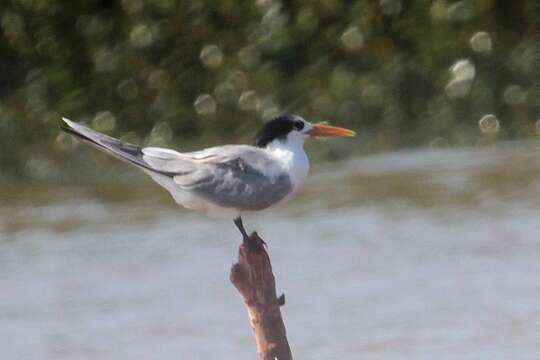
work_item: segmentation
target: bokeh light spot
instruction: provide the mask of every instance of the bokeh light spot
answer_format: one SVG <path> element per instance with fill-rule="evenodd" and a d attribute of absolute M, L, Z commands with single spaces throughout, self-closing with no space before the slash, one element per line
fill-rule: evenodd
<path fill-rule="evenodd" d="M 473 51 L 481 53 L 490 53 L 492 49 L 492 40 L 490 36 L 487 32 L 483 31 L 478 31 L 480 32 L 477 32 L 471 37 L 470 42 L 471 47 Z"/>
<path fill-rule="evenodd" d="M 362 48 L 364 44 L 364 37 L 360 30 L 356 26 L 352 26 L 345 30 L 341 36 L 341 40 L 346 49 L 352 51 L 356 51 Z"/>
<path fill-rule="evenodd" d="M 200 53 L 200 58 L 203 64 L 207 67 L 213 68 L 217 67 L 221 65 L 223 61 L 223 54 L 219 46 L 211 44 L 213 45 L 208 45 L 204 46 Z"/>
<path fill-rule="evenodd" d="M 447 9 L 447 17 L 449 21 L 456 22 L 465 22 L 469 20 L 474 17 L 475 5 L 473 1 L 469 0 L 462 0 L 452 3 Z"/>
<path fill-rule="evenodd" d="M 482 133 L 489 134 L 494 135 L 492 134 L 497 134 L 500 130 L 500 124 L 498 119 L 495 115 L 491 114 L 488 114 L 484 116 L 479 120 L 479 127 Z"/>
<path fill-rule="evenodd" d="M 242 111 L 258 111 L 260 107 L 260 100 L 258 96 L 255 92 L 255 91 L 250 90 L 248 91 L 244 91 L 241 95 L 238 101 L 239 107 Z"/>
<path fill-rule="evenodd" d="M 450 69 L 451 77 L 445 88 L 446 95 L 450 98 L 462 98 L 466 96 L 470 93 L 471 87 L 476 74 L 476 70 L 474 64 L 468 59 L 462 59 L 457 61 L 452 65 Z"/>
<path fill-rule="evenodd" d="M 506 104 L 511 105 L 509 106 L 521 105 L 525 103 L 527 99 L 527 94 L 525 90 L 521 86 L 517 85 L 510 85 L 505 88 L 503 95 L 503 98 Z"/>
<path fill-rule="evenodd" d="M 261 100 L 260 107 L 260 113 L 262 118 L 265 119 L 269 119 L 278 116 L 280 112 L 279 108 L 275 102 L 272 96 L 266 96 Z"/>
<path fill-rule="evenodd" d="M 215 101 L 211 95 L 207 94 L 203 94 L 198 96 L 194 104 L 195 109 L 198 114 L 203 115 L 209 115 L 215 113 L 217 106 Z"/>
<path fill-rule="evenodd" d="M 172 139 L 172 130 L 167 122 L 161 121 L 156 124 L 146 139 L 145 143 L 150 146 L 160 146 L 164 147 L 168 146 L 168 142 Z"/>
<path fill-rule="evenodd" d="M 138 48 L 142 48 L 147 47 L 153 43 L 154 37 L 152 30 L 148 25 L 144 24 L 137 24 L 132 30 L 129 38 L 132 45 Z"/>
<path fill-rule="evenodd" d="M 98 131 L 110 133 L 115 129 L 116 123 L 116 119 L 114 115 L 109 111 L 100 111 L 95 116 L 92 121 L 92 127 Z"/>

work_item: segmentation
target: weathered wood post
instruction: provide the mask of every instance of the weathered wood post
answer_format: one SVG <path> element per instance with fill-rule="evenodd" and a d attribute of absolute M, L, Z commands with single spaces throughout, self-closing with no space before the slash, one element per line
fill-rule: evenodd
<path fill-rule="evenodd" d="M 284 305 L 285 300 L 283 295 L 278 298 L 276 294 L 275 283 L 269 256 L 262 240 L 255 231 L 250 237 L 251 241 L 240 245 L 239 250 L 238 261 L 231 267 L 230 280 L 237 289 L 242 297 L 246 306 L 256 342 L 259 360 L 292 360 L 292 354 L 286 336 L 286 332 L 279 307 Z"/>

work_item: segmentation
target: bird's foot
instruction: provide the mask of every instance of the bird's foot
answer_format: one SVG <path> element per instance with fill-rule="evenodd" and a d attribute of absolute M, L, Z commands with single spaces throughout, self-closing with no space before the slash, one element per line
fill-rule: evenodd
<path fill-rule="evenodd" d="M 258 250 L 262 248 L 267 246 L 266 242 L 258 236 L 257 232 L 253 231 L 250 236 L 244 236 L 243 239 L 243 244 L 251 250 Z"/>

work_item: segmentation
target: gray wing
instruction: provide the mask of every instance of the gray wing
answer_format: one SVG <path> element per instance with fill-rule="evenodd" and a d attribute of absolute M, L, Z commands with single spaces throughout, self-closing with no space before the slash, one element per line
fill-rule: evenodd
<path fill-rule="evenodd" d="M 231 145 L 208 149 L 200 152 L 183 154 L 189 156 L 197 162 L 197 170 L 188 173 L 175 176 L 173 181 L 183 189 L 188 190 L 205 199 L 219 206 L 247 210 L 260 210 L 268 207 L 280 201 L 292 191 L 292 184 L 289 177 L 277 168 L 277 164 L 262 150 L 254 147 L 241 145 Z"/>

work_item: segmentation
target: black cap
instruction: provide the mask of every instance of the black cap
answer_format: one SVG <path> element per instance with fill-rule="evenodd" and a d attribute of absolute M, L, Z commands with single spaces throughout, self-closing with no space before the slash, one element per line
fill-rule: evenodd
<path fill-rule="evenodd" d="M 267 122 L 257 134 L 255 144 L 258 147 L 266 147 L 268 144 L 277 139 L 281 140 L 285 140 L 288 134 L 293 130 L 300 130 L 304 127 L 304 123 L 299 116 L 292 115 L 281 115 Z"/>

